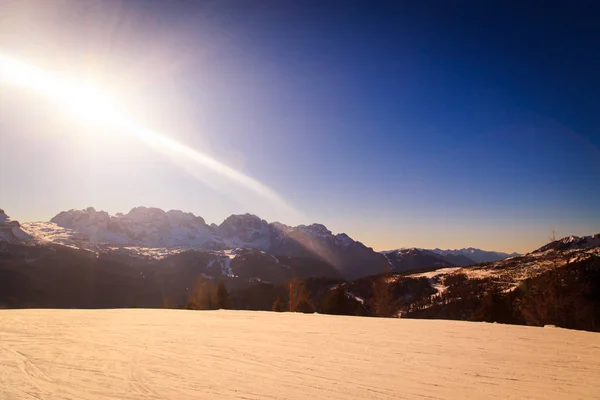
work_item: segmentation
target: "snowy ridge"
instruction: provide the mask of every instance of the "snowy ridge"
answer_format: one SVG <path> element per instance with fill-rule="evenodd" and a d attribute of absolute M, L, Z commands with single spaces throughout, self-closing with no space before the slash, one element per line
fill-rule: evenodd
<path fill-rule="evenodd" d="M 126 214 L 118 213 L 114 216 L 91 207 L 81 210 L 71 210 L 59 213 L 49 222 L 36 222 L 23 224 L 23 230 L 29 234 L 34 243 L 53 243 L 95 251 L 106 250 L 143 257 L 162 257 L 189 249 L 216 251 L 245 248 L 268 252 L 277 263 L 277 256 L 300 257 L 323 261 L 334 267 L 349 278 L 383 272 L 385 258 L 370 248 L 354 240 L 344 233 L 334 234 L 322 224 L 301 225 L 294 227 L 277 222 L 270 223 L 252 214 L 231 215 L 219 225 L 207 225 L 203 218 L 176 210 L 166 212 L 158 208 L 136 207 Z"/>
<path fill-rule="evenodd" d="M 70 241 L 81 246 L 86 242 L 97 245 L 137 246 L 155 248 L 185 247 L 220 250 L 242 248 L 249 248 L 266 251 L 281 245 L 299 232 L 317 241 L 323 241 L 340 248 L 345 248 L 357 243 L 344 233 L 335 235 L 322 224 L 303 225 L 292 227 L 278 222 L 270 223 L 252 214 L 232 215 L 218 225 L 207 225 L 203 218 L 176 210 L 166 212 L 158 208 L 136 207 L 126 214 L 111 215 L 104 211 L 97 211 L 92 207 L 82 210 L 71 210 L 59 213 L 48 223 L 37 222 L 25 224 L 25 228 L 35 239 L 66 244 Z"/>
<path fill-rule="evenodd" d="M 174 210 L 166 212 L 157 208 L 136 207 L 126 214 L 109 215 L 106 211 L 97 211 L 91 207 L 84 210 L 72 210 L 60 213 L 50 221 L 61 227 L 73 230 L 86 236 L 90 242 L 150 247 L 201 246 L 215 242 L 215 237 L 212 231 L 201 217 L 197 217 L 192 214 Z"/>

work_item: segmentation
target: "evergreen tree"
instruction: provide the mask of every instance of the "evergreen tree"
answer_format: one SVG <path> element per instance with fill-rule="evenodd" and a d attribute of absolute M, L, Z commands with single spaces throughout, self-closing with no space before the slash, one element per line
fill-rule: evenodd
<path fill-rule="evenodd" d="M 360 303 L 355 299 L 350 297 L 344 285 L 340 284 L 334 289 L 329 292 L 325 300 L 324 307 L 324 312 L 328 314 L 345 315 L 355 315 L 359 312 Z"/>

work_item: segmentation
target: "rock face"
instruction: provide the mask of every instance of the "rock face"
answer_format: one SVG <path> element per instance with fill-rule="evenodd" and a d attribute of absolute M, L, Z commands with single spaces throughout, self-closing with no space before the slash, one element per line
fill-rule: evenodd
<path fill-rule="evenodd" d="M 21 229 L 20 222 L 11 220 L 4 210 L 0 209 L 0 240 L 10 243 L 19 243 L 23 241 L 29 240 L 31 237 Z"/>
<path fill-rule="evenodd" d="M 242 215 L 231 215 L 215 230 L 223 244 L 228 248 L 251 248 L 265 250 L 269 249 L 271 241 L 271 233 L 269 224 L 265 221 L 254 215 L 250 214 Z"/>

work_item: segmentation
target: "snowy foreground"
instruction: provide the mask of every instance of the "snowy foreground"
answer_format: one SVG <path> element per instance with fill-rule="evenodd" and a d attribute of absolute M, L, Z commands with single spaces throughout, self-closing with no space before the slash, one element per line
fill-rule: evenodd
<path fill-rule="evenodd" d="M 0 399 L 370 399 L 561 398 L 600 398 L 600 334 L 554 328 L 540 328 L 492 324 L 428 320 L 386 319 L 262 312 L 158 310 L 0 310 Z"/>

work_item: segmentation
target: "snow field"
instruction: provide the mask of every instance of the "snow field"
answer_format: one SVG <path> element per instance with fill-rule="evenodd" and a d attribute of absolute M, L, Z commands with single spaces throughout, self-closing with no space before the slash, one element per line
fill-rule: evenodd
<path fill-rule="evenodd" d="M 0 399 L 295 399 L 503 399 L 507 398 L 564 399 L 597 399 L 600 395 L 600 334 L 559 329 L 434 320 L 387 319 L 261 312 L 121 309 L 116 310 L 0 310 Z"/>

